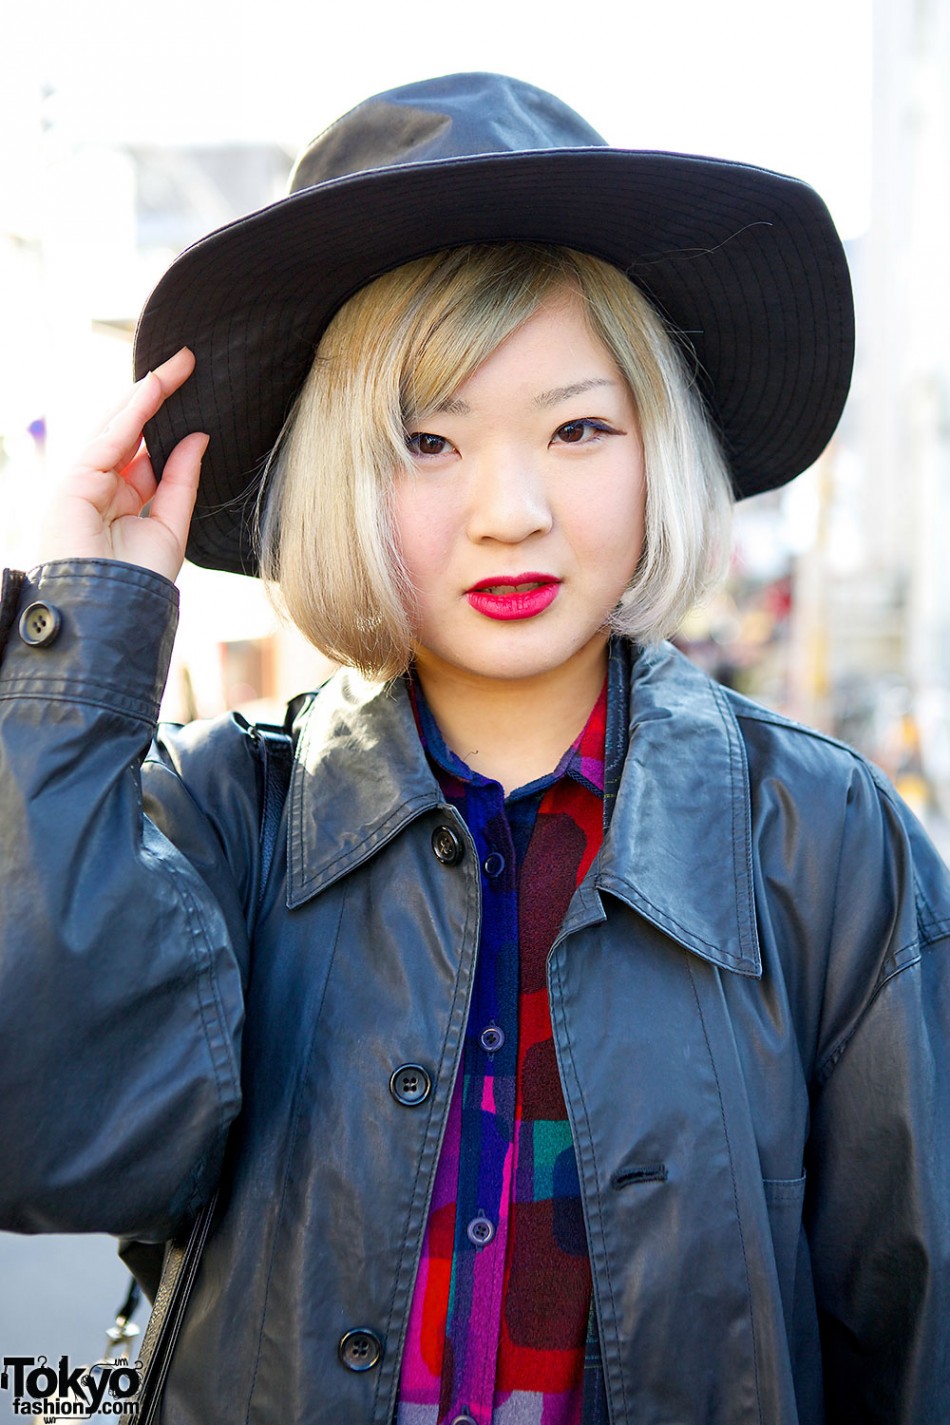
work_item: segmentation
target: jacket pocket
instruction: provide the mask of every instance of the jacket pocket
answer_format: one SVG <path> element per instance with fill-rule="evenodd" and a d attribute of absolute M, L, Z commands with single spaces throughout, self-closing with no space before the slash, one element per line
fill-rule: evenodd
<path fill-rule="evenodd" d="M 805 1174 L 795 1179 L 763 1179 L 763 1187 L 767 1207 L 784 1316 L 787 1326 L 791 1325 L 794 1305 L 796 1272 L 798 1260 L 806 1179 Z"/>

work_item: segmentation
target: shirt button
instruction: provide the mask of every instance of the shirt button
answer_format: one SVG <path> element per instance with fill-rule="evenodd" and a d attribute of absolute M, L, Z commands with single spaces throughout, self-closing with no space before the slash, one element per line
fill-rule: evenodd
<path fill-rule="evenodd" d="M 466 1412 L 455 1417 L 452 1422 L 452 1425 L 477 1425 L 477 1423 L 471 1415 Z"/>
<path fill-rule="evenodd" d="M 477 1247 L 482 1247 L 489 1244 L 495 1235 L 495 1226 L 488 1218 L 480 1214 L 469 1222 L 467 1229 L 467 1234 L 471 1242 Z"/>
<path fill-rule="evenodd" d="M 396 1101 L 405 1106 L 417 1106 L 427 1099 L 431 1090 L 431 1078 L 426 1069 L 418 1064 L 405 1064 L 396 1069 L 390 1078 L 390 1090 Z"/>
<path fill-rule="evenodd" d="M 34 602 L 26 608 L 19 621 L 18 629 L 22 641 L 29 646 L 37 647 L 50 644 L 56 637 L 61 627 L 61 615 L 55 607 L 44 602 Z"/>
<path fill-rule="evenodd" d="M 371 1329 L 359 1328 L 346 1333 L 339 1342 L 338 1353 L 342 1364 L 350 1371 L 361 1372 L 371 1369 L 378 1364 L 382 1356 L 382 1344 L 378 1336 Z"/>
<path fill-rule="evenodd" d="M 505 1042 L 505 1035 L 502 1029 L 496 1025 L 492 1024 L 482 1029 L 479 1039 L 482 1049 L 489 1054 L 494 1054 L 502 1048 Z"/>
<path fill-rule="evenodd" d="M 432 833 L 431 842 L 434 854 L 441 863 L 448 866 L 456 865 L 463 857 L 463 844 L 458 834 L 450 825 L 440 825 Z"/>
<path fill-rule="evenodd" d="M 499 876 L 504 869 L 506 864 L 504 856 L 498 852 L 492 852 L 485 859 L 483 863 L 483 869 L 486 875 L 492 878 Z"/>

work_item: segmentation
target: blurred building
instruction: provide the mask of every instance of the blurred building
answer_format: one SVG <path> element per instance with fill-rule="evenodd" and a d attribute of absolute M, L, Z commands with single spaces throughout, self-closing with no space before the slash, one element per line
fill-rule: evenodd
<path fill-rule="evenodd" d="M 919 0 L 911 6 L 876 0 L 871 225 L 853 264 L 858 300 L 858 357 L 853 398 L 823 502 L 824 530 L 810 557 L 822 587 L 827 651 L 825 680 L 832 726 L 869 749 L 915 806 L 937 824 L 950 815 L 950 511 L 950 351 L 944 333 L 950 306 L 950 271 L 944 254 L 950 209 L 950 97 L 945 77 L 950 73 L 950 9 L 940 0 Z M 836 519 L 846 535 L 836 543 L 833 526 Z"/>
<path fill-rule="evenodd" d="M 750 501 L 738 511 L 735 569 L 727 592 L 684 629 L 689 651 L 726 680 L 788 713 L 854 743 L 883 766 L 947 852 L 950 848 L 950 374 L 950 348 L 944 332 L 950 309 L 950 268 L 944 251 L 950 218 L 950 10 L 943 0 L 919 0 L 911 5 L 875 0 L 871 227 L 848 251 L 857 306 L 857 355 L 852 392 L 838 434 L 818 464 L 784 491 Z"/>

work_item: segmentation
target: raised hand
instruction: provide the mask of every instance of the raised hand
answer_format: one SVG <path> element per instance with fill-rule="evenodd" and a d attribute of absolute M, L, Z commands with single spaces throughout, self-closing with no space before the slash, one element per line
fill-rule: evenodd
<path fill-rule="evenodd" d="M 90 443 L 60 485 L 44 525 L 40 560 L 98 557 L 134 563 L 174 579 L 181 566 L 204 453 L 209 436 L 196 432 L 185 437 L 168 456 L 160 483 L 156 480 L 142 436 L 144 424 L 159 410 L 165 399 L 188 379 L 196 362 L 190 349 L 184 348 L 138 382 L 101 431 Z"/>

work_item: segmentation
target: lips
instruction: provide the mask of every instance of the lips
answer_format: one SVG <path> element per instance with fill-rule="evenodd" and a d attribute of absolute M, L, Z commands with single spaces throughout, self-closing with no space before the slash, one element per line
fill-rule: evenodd
<path fill-rule="evenodd" d="M 556 584 L 560 582 L 556 576 L 531 571 L 512 576 L 505 574 L 484 579 L 473 584 L 467 592 L 478 592 L 483 591 L 498 594 L 509 594 L 515 592 L 525 592 L 538 586 Z"/>
<path fill-rule="evenodd" d="M 471 607 L 477 612 L 492 619 L 511 620 L 532 618 L 545 611 L 557 599 L 561 581 L 554 575 L 530 571 L 514 575 L 499 575 L 480 580 L 466 591 L 466 597 Z"/>

